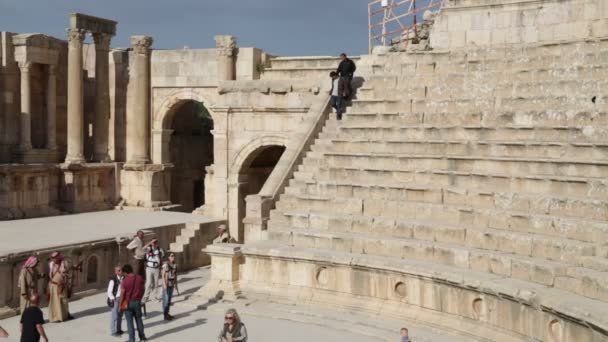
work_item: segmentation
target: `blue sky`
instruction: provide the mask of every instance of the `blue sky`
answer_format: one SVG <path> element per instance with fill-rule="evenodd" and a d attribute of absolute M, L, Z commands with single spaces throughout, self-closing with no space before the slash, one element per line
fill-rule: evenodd
<path fill-rule="evenodd" d="M 187 47 L 194 48 L 214 47 L 213 36 L 217 34 L 231 34 L 237 36 L 239 46 L 248 47 L 254 46 L 279 55 L 336 55 L 343 51 L 349 54 L 361 54 L 367 51 L 367 0 L 135 0 L 0 0 L 0 31 L 25 32 L 40 32 L 65 39 L 69 12 L 81 12 L 118 21 L 118 32 L 112 43 L 112 47 L 127 47 L 129 35 L 144 34 L 153 36 L 155 40 L 154 47 L 166 49 Z"/>

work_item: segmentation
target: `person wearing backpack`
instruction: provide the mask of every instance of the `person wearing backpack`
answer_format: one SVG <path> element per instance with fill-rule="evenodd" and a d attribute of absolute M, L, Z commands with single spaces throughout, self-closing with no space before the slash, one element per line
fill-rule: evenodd
<path fill-rule="evenodd" d="M 114 268 L 114 276 L 110 280 L 108 285 L 107 294 L 107 304 L 111 309 L 111 336 L 120 336 L 124 333 L 122 330 L 122 318 L 123 314 L 120 309 L 121 287 L 121 283 L 124 278 L 122 273 L 122 269 L 119 265 Z"/>
<path fill-rule="evenodd" d="M 146 265 L 145 291 L 142 300 L 144 307 L 144 318 L 147 314 L 147 311 L 145 307 L 146 303 L 147 303 L 152 292 L 154 292 L 155 299 L 159 300 L 158 285 L 160 278 L 160 274 L 161 262 L 164 257 L 164 251 L 159 247 L 158 240 L 154 239 L 149 247 L 145 248 L 145 267 Z"/>

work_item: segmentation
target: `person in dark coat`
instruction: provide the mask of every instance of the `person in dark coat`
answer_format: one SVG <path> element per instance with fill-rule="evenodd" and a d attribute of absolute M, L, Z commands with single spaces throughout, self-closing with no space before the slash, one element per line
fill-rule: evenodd
<path fill-rule="evenodd" d="M 346 88 L 346 92 L 345 99 L 347 99 L 351 96 L 353 92 L 351 83 L 353 79 L 354 74 L 356 70 L 356 66 L 353 60 L 349 59 L 345 53 L 340 54 L 341 61 L 336 71 L 340 77 L 344 80 Z"/>

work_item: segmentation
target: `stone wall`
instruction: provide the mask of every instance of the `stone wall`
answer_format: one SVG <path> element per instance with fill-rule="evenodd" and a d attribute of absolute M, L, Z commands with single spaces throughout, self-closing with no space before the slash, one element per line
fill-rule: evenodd
<path fill-rule="evenodd" d="M 510 44 L 531 43 L 543 43 L 595 38 L 608 37 L 608 3 L 603 0 L 581 0 L 559 1 L 533 0 L 448 0 L 442 9 L 433 26 L 430 39 L 432 48 L 437 49 L 454 49 L 477 46 L 502 46 Z"/>

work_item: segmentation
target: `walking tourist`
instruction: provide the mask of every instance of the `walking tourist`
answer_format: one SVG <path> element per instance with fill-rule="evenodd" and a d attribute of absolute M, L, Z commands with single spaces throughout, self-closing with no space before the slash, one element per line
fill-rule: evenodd
<path fill-rule="evenodd" d="M 339 77 L 337 72 L 331 71 L 330 75 L 332 82 L 330 93 L 331 99 L 331 106 L 336 110 L 337 120 L 341 120 L 343 112 L 343 101 L 345 93 L 345 86 L 344 88 L 345 83 L 343 79 Z"/>
<path fill-rule="evenodd" d="M 144 232 L 140 229 L 136 234 L 132 241 L 128 244 L 126 248 L 133 251 L 134 255 L 135 263 L 134 265 L 135 269 L 135 273 L 145 278 L 145 249 L 152 243 L 150 242 L 144 246 L 144 242 L 143 244 Z"/>
<path fill-rule="evenodd" d="M 121 283 L 124 277 L 120 266 L 116 266 L 114 269 L 114 275 L 110 280 L 108 285 L 107 294 L 107 303 L 111 310 L 111 336 L 120 336 L 124 333 L 122 330 L 122 318 L 123 314 L 120 309 L 121 287 Z"/>
<path fill-rule="evenodd" d="M 20 290 L 20 312 L 23 313 L 24 311 L 30 304 L 29 300 L 31 296 L 38 293 L 38 281 L 40 277 L 38 272 L 37 267 L 39 260 L 37 256 L 32 255 L 26 260 L 21 269 L 18 280 L 18 286 Z"/>
<path fill-rule="evenodd" d="M 43 314 L 40 308 L 38 307 L 39 303 L 39 297 L 36 293 L 30 296 L 29 301 L 30 305 L 22 314 L 20 322 L 21 330 L 21 342 L 38 342 L 42 336 L 43 341 L 48 342 L 48 340 L 43 326 L 44 322 Z"/>
<path fill-rule="evenodd" d="M 216 236 L 213 241 L 212 243 L 214 244 L 225 243 L 232 243 L 236 241 L 230 236 L 230 235 L 229 231 L 226 226 L 225 224 L 222 224 L 217 227 L 216 232 Z"/>
<path fill-rule="evenodd" d="M 347 99 L 353 94 L 352 84 L 351 84 L 356 70 L 356 66 L 353 60 L 349 59 L 344 52 L 340 56 L 341 61 L 336 71 L 339 75 L 345 82 L 345 99 Z"/>
<path fill-rule="evenodd" d="M 178 289 L 177 271 L 177 267 L 174 253 L 170 253 L 167 261 L 163 264 L 162 269 L 162 274 L 163 294 L 162 298 L 163 302 L 163 308 L 164 320 L 171 320 L 174 318 L 169 313 L 174 290 Z"/>
<path fill-rule="evenodd" d="M 158 286 L 160 279 L 160 269 L 162 260 L 164 257 L 164 251 L 159 247 L 157 238 L 151 241 L 151 245 L 145 248 L 145 264 L 146 268 L 145 281 L 145 291 L 142 300 L 144 307 L 144 316 L 147 315 L 145 305 L 149 300 L 151 294 L 153 293 L 156 300 L 159 300 Z"/>
<path fill-rule="evenodd" d="M 129 342 L 135 342 L 135 330 L 134 321 L 137 328 L 140 341 L 146 341 L 146 338 L 142 318 L 142 307 L 141 302 L 144 291 L 144 279 L 138 274 L 134 274 L 132 266 L 128 264 L 125 264 L 122 269 L 124 276 L 121 285 L 121 303 L 120 307 L 124 312 L 127 323 L 129 339 Z"/>
<path fill-rule="evenodd" d="M 236 310 L 234 309 L 228 309 L 225 314 L 225 320 L 222 328 L 218 337 L 218 342 L 235 342 L 239 341 L 246 342 L 247 340 L 247 331 L 245 325 L 241 320 Z"/>
<path fill-rule="evenodd" d="M 51 255 L 51 261 L 49 265 L 49 288 L 48 286 L 49 300 L 48 309 L 50 322 L 61 322 L 72 318 L 69 313 L 68 298 L 68 275 L 69 267 L 63 256 L 60 252 L 53 252 Z"/>
<path fill-rule="evenodd" d="M 407 328 L 404 327 L 400 329 L 400 342 L 411 342 L 411 340 L 409 338 L 409 332 Z"/>

